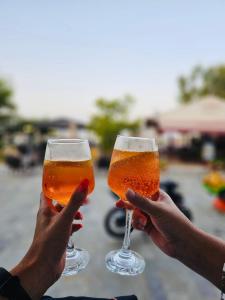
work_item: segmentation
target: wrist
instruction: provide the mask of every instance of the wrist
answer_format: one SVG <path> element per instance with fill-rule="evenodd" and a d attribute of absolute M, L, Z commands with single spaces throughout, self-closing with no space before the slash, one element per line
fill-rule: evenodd
<path fill-rule="evenodd" d="M 52 283 L 48 277 L 49 273 L 41 263 L 37 260 L 30 261 L 25 258 L 14 268 L 9 272 L 14 276 L 18 276 L 20 280 L 20 282 L 22 286 L 31 298 L 33 300 L 38 300 L 43 296 L 46 291 L 52 284 Z"/>
<path fill-rule="evenodd" d="M 201 235 L 201 231 L 190 222 L 189 224 L 189 221 L 187 225 L 182 231 L 182 235 L 178 242 L 177 241 L 176 249 L 176 253 L 175 258 L 180 261 L 182 262 L 192 259 L 198 255 L 199 249 L 198 241 Z"/>
<path fill-rule="evenodd" d="M 30 296 L 28 294 L 24 288 L 22 286 L 18 277 L 19 276 L 13 276 L 5 269 L 1 267 L 0 270 L 0 299 L 3 299 L 4 296 L 7 299 L 16 299 L 31 300 Z"/>

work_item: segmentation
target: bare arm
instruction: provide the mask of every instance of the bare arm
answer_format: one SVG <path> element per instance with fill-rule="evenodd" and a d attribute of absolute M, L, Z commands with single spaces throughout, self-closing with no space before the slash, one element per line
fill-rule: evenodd
<path fill-rule="evenodd" d="M 29 250 L 19 264 L 10 271 L 11 274 L 19 277 L 21 285 L 26 291 L 32 300 L 39 300 L 46 291 L 60 276 L 64 268 L 65 262 L 65 255 L 66 247 L 70 234 L 80 229 L 82 224 L 71 225 L 74 219 L 81 219 L 82 215 L 78 210 L 84 201 L 87 195 L 88 186 L 88 182 L 82 182 L 72 196 L 69 203 L 65 208 L 53 207 L 50 199 L 45 198 L 43 194 L 41 196 L 40 207 L 37 216 L 37 221 L 33 241 Z M 0 296 L 0 300 L 4 300 L 4 297 Z"/>
<path fill-rule="evenodd" d="M 145 231 L 150 236 L 153 241 L 163 252 L 172 257 L 177 259 L 190 268 L 210 281 L 219 288 L 221 287 L 221 280 L 223 265 L 225 262 L 225 242 L 199 229 L 190 222 L 176 206 L 171 199 L 165 192 L 161 191 L 156 201 L 155 201 L 142 197 L 131 190 L 128 190 L 127 195 L 127 200 L 136 208 L 134 213 L 133 226 L 137 229 Z M 120 201 L 116 205 L 121 207 L 125 205 Z"/>
<path fill-rule="evenodd" d="M 177 259 L 179 260 L 187 266 L 207 279 L 220 289 L 221 287 L 222 270 L 225 262 L 225 242 L 218 238 L 206 233 L 198 228 L 195 228 L 190 236 L 190 243 L 188 240 L 184 243 L 183 248 L 181 247 L 178 252 Z"/>

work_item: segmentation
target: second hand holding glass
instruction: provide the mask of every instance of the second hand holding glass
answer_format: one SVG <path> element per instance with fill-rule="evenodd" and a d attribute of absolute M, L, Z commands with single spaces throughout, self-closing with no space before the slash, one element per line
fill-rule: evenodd
<path fill-rule="evenodd" d="M 108 178 L 108 183 L 112 191 L 120 197 L 123 201 L 127 201 L 125 195 L 129 187 L 130 188 L 142 195 L 148 197 L 150 197 L 159 191 L 159 161 L 158 148 L 155 139 L 132 137 L 118 136 L 116 140 L 111 160 Z M 134 210 L 126 209 L 126 226 L 124 239 L 122 248 L 119 250 L 115 250 L 108 253 L 105 259 L 107 268 L 112 272 L 124 275 L 136 275 L 142 273 L 145 267 L 145 262 L 141 255 L 140 255 L 134 251 L 130 250 L 130 233 L 133 211 Z"/>

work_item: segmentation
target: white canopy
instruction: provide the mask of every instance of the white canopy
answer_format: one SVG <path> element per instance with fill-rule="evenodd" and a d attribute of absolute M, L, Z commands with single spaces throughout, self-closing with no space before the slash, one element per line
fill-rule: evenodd
<path fill-rule="evenodd" d="M 159 124 L 163 131 L 182 131 L 184 132 L 191 131 L 214 133 L 225 133 L 225 101 L 219 99 L 213 96 L 209 96 L 201 99 L 196 100 L 188 104 L 184 104 L 172 111 L 165 113 L 160 114 L 157 118 Z"/>

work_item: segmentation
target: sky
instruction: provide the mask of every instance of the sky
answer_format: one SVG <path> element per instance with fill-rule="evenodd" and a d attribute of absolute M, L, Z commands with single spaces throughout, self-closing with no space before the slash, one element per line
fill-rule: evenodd
<path fill-rule="evenodd" d="M 0 0 L 0 77 L 7 78 L 14 90 L 14 100 L 17 105 L 19 114 L 25 117 L 68 117 L 80 120 L 86 121 L 94 111 L 94 100 L 99 97 L 114 98 L 129 94 L 135 97 L 136 103 L 132 112 L 132 117 L 147 117 L 156 112 L 171 110 L 178 102 L 177 77 L 182 74 L 188 74 L 196 64 L 201 64 L 205 67 L 225 62 L 225 1 L 221 0 L 197 0 L 182 1 L 174 0 L 74 0 Z"/>

